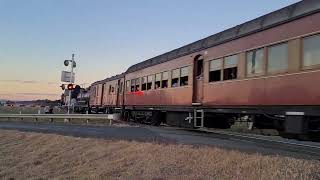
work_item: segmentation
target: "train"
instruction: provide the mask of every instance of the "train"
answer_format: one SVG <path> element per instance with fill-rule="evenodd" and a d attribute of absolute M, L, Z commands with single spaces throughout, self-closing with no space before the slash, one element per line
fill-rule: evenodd
<path fill-rule="evenodd" d="M 302 135 L 319 134 L 320 130 L 320 72 L 320 0 L 304 0 L 213 35 L 160 55 L 133 65 L 121 74 L 91 83 L 89 94 L 89 105 L 92 113 L 120 113 L 123 119 L 156 125 L 163 123 L 173 126 L 188 128 L 230 128 L 237 119 L 245 119 L 253 124 L 254 128 L 273 128 L 285 135 Z"/>

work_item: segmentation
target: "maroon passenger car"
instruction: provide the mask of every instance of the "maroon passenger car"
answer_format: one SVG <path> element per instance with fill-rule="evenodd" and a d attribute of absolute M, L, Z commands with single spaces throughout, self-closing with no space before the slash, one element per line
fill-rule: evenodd
<path fill-rule="evenodd" d="M 124 99 L 123 97 L 124 75 L 125 74 L 120 74 L 104 80 L 98 81 L 92 84 L 91 87 L 90 98 L 89 102 L 91 111 L 98 113 L 100 112 L 107 113 L 111 113 L 116 109 L 122 108 Z"/>
<path fill-rule="evenodd" d="M 237 119 L 243 117 L 253 122 L 256 127 L 273 127 L 288 133 L 301 134 L 320 131 L 320 85 L 316 82 L 320 80 L 320 0 L 305 0 L 240 25 L 145 61 L 132 66 L 120 77 L 115 77 L 101 83 L 97 82 L 93 84 L 99 92 L 92 94 L 92 105 L 103 105 L 103 95 L 99 91 L 105 94 L 108 88 L 103 88 L 103 84 L 109 82 L 124 82 L 123 91 L 119 91 L 118 103 L 110 107 L 121 107 L 125 118 L 137 119 L 158 124 L 163 121 L 171 125 L 190 127 L 217 127 L 228 128 Z M 112 103 L 105 103 L 108 107 Z"/>

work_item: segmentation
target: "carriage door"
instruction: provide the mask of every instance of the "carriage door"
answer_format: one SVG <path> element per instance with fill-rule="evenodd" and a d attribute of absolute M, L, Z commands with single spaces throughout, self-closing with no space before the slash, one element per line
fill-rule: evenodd
<path fill-rule="evenodd" d="M 100 105 L 103 106 L 104 102 L 104 94 L 105 84 L 102 84 L 101 90 L 101 94 Z"/>
<path fill-rule="evenodd" d="M 119 97 L 122 90 L 122 86 L 120 78 L 117 83 L 117 87 L 116 92 L 117 93 L 116 100 L 116 107 L 119 107 L 120 103 L 120 97 Z"/>
<path fill-rule="evenodd" d="M 203 97 L 203 88 L 204 70 L 204 59 L 202 55 L 197 55 L 194 60 L 193 79 L 193 101 L 192 105 L 201 105 Z"/>

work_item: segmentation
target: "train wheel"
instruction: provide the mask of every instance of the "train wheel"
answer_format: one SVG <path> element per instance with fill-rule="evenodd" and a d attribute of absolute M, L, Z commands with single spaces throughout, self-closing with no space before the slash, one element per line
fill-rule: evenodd
<path fill-rule="evenodd" d="M 130 121 L 130 111 L 125 111 L 124 114 L 124 121 Z"/>
<path fill-rule="evenodd" d="M 152 114 L 151 120 L 151 124 L 155 126 L 159 126 L 163 120 L 162 117 L 163 119 L 162 113 L 158 111 L 154 112 Z"/>

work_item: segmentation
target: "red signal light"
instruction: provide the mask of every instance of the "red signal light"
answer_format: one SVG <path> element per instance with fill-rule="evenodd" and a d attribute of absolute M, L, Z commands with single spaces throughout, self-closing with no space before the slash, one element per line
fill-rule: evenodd
<path fill-rule="evenodd" d="M 67 89 L 69 90 L 73 90 L 74 89 L 74 85 L 72 84 L 68 84 Z"/>

